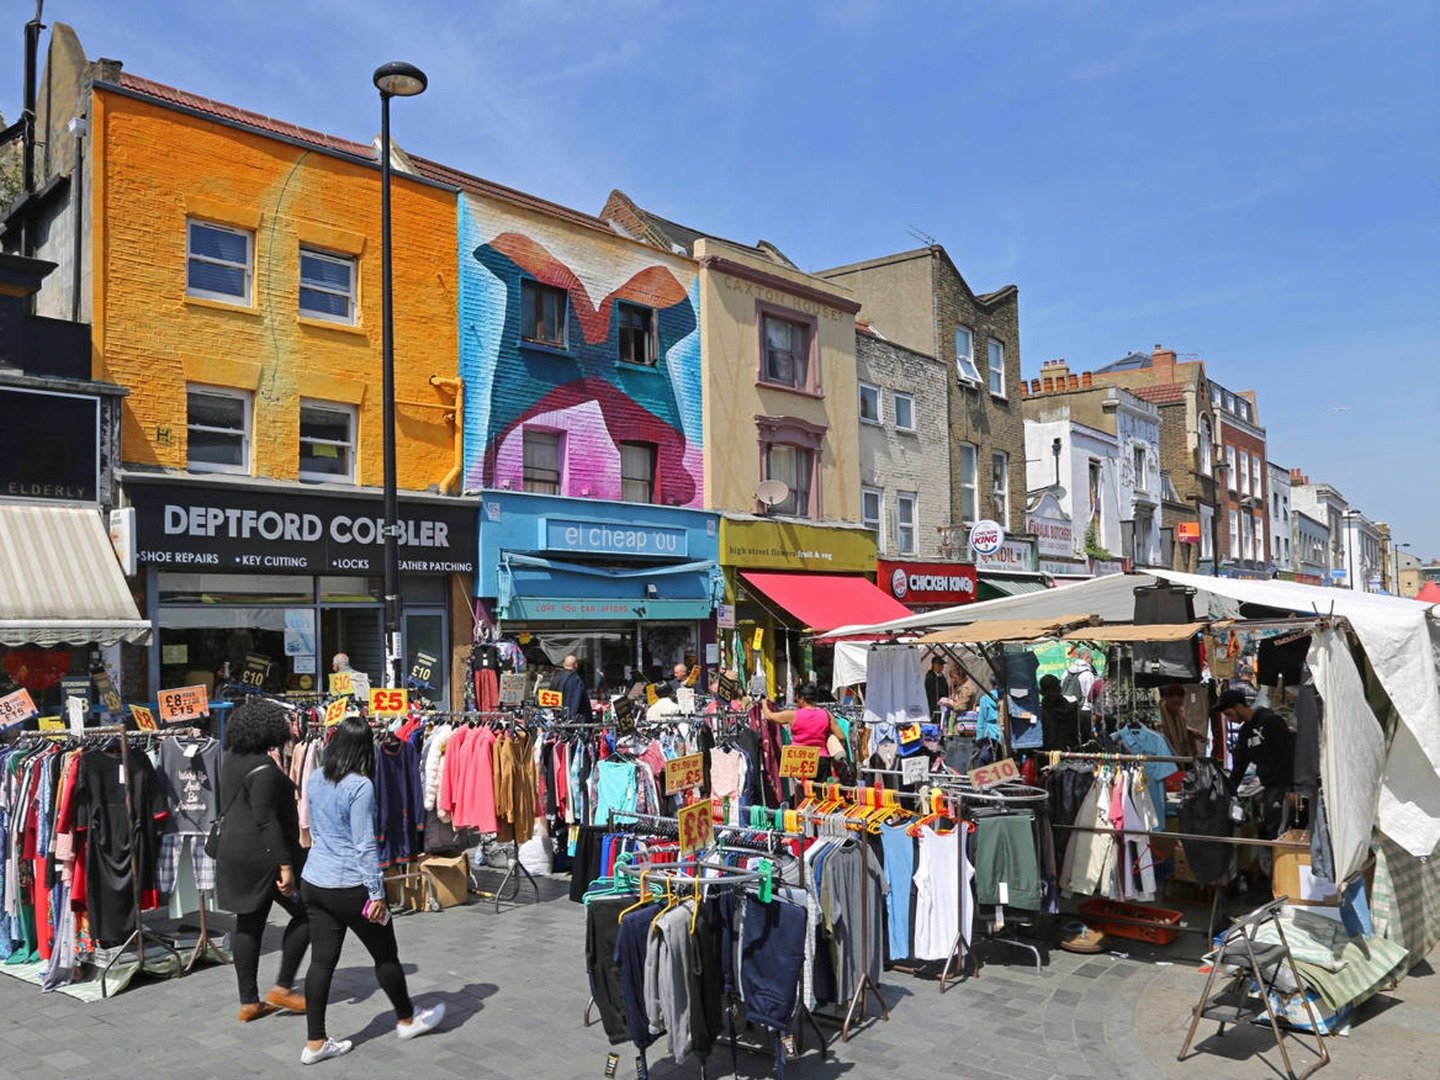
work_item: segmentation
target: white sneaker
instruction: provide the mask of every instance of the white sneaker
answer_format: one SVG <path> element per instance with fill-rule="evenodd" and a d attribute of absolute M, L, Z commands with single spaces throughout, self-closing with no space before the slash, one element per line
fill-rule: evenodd
<path fill-rule="evenodd" d="M 354 1047 L 351 1040 L 337 1040 L 327 1039 L 320 1049 L 312 1049 L 307 1047 L 302 1050 L 301 1061 L 302 1065 L 311 1065 L 346 1054 Z"/>
<path fill-rule="evenodd" d="M 416 1010 L 409 1025 L 397 1025 L 397 1035 L 399 1039 L 406 1040 L 419 1037 L 439 1027 L 445 1015 L 446 1006 L 443 1002 L 429 1008 Z"/>

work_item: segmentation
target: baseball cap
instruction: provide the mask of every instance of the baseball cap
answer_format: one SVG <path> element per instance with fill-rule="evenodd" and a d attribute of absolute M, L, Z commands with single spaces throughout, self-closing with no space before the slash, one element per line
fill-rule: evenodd
<path fill-rule="evenodd" d="M 1238 705 L 1251 705 L 1254 700 L 1254 693 L 1245 688 L 1233 687 L 1221 694 L 1215 706 L 1216 711 L 1222 711 Z"/>

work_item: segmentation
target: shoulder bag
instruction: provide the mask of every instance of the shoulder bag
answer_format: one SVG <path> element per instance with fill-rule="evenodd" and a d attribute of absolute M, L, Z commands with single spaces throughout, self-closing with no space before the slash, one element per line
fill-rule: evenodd
<path fill-rule="evenodd" d="M 220 813 L 212 824 L 204 842 L 203 849 L 206 855 L 213 859 L 218 857 L 220 838 L 225 819 L 236 798 L 245 787 L 245 783 L 249 778 L 268 767 L 275 767 L 273 761 L 268 760 L 248 771 L 242 778 L 235 791 L 226 802 L 224 810 Z"/>

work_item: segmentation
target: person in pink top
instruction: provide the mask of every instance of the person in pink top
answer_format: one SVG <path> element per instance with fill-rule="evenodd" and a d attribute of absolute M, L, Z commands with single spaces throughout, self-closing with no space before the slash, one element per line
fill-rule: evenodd
<path fill-rule="evenodd" d="M 768 699 L 761 702 L 762 713 L 767 721 L 780 726 L 788 726 L 791 730 L 791 742 L 796 745 L 817 747 L 820 751 L 819 780 L 829 779 L 832 771 L 828 741 L 832 734 L 843 747 L 845 733 L 827 710 L 813 705 L 819 693 L 813 683 L 805 683 L 795 690 L 795 709 L 772 711 Z"/>

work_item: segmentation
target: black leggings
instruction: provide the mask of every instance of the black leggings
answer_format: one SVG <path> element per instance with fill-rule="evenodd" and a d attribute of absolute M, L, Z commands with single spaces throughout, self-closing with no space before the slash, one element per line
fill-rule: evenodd
<path fill-rule="evenodd" d="M 310 930 L 305 908 L 298 899 L 287 898 L 274 887 L 260 909 L 236 915 L 231 945 L 241 1004 L 250 1004 L 260 1002 L 257 982 L 259 959 L 264 931 L 273 905 L 277 903 L 291 916 L 283 934 L 280 965 L 275 985 L 288 989 L 293 987 L 299 965 L 310 942 Z"/>
<path fill-rule="evenodd" d="M 325 1018 L 332 978 L 340 957 L 346 929 L 353 931 L 369 953 L 374 963 L 377 982 L 389 999 L 400 1021 L 411 1020 L 413 1010 L 398 952 L 393 923 L 378 925 L 366 919 L 363 912 L 369 893 L 363 886 L 337 889 L 323 888 L 302 881 L 302 895 L 307 906 L 311 930 L 311 963 L 305 980 L 308 1038 L 314 1042 L 327 1038 Z"/>

